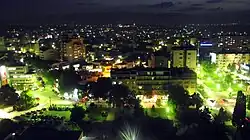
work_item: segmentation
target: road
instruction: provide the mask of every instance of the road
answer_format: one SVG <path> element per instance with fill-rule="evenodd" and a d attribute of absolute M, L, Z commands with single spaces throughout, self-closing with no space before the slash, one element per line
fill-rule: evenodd
<path fill-rule="evenodd" d="M 12 109 L 12 107 L 4 108 L 5 109 L 0 109 L 0 118 L 10 118 L 10 119 L 21 115 L 31 111 L 39 110 L 43 108 L 48 107 L 51 105 L 49 104 L 62 105 L 72 105 L 74 103 L 73 101 L 65 100 L 60 99 L 52 90 L 53 89 L 49 87 L 45 87 L 47 88 L 36 90 L 38 91 L 30 91 L 28 94 L 35 98 L 39 98 L 38 102 L 39 104 L 39 105 L 28 110 L 24 111 L 16 111 L 10 112 Z M 8 113 L 9 112 L 11 113 Z"/>
<path fill-rule="evenodd" d="M 204 84 L 203 80 L 199 79 L 198 78 L 198 83 L 204 88 L 204 92 L 206 92 L 202 94 L 207 97 L 207 101 L 205 101 L 205 105 L 211 108 L 215 111 L 216 114 L 221 107 L 222 107 L 226 110 L 231 113 L 233 113 L 233 111 L 235 104 L 236 101 L 233 99 L 229 99 L 227 90 L 222 92 L 214 91 L 205 84 Z M 209 100 L 214 100 L 217 102 L 213 105 L 211 105 Z M 229 102 L 224 102 L 223 99 L 224 99 Z"/>

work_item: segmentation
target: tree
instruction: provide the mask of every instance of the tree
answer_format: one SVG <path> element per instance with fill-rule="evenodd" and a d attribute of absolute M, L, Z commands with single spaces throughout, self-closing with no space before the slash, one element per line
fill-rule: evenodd
<path fill-rule="evenodd" d="M 232 75 L 228 74 L 227 74 L 224 79 L 224 80 L 229 87 L 232 83 L 233 81 L 233 79 Z"/>
<path fill-rule="evenodd" d="M 40 80 L 44 80 L 45 84 L 47 84 L 53 86 L 55 81 L 55 80 L 60 78 L 60 71 L 56 71 L 52 70 L 54 71 L 42 71 L 41 73 L 41 77 L 44 78 Z"/>
<path fill-rule="evenodd" d="M 230 118 L 230 117 L 227 113 L 225 109 L 221 107 L 218 114 L 215 118 L 215 122 L 220 123 L 224 123 L 224 122 L 229 120 Z"/>
<path fill-rule="evenodd" d="M 203 104 L 203 102 L 202 98 L 201 98 L 199 93 L 193 93 L 195 94 L 191 95 L 191 99 L 193 99 L 191 101 L 193 105 L 195 105 L 198 110 Z"/>
<path fill-rule="evenodd" d="M 212 63 L 208 61 L 202 61 L 201 65 L 203 69 L 207 74 L 212 74 L 215 70 L 216 72 L 216 67 L 217 69 L 216 64 Z"/>
<path fill-rule="evenodd" d="M 235 126 L 239 127 L 242 125 L 244 118 L 245 120 L 246 114 L 246 97 L 243 93 L 242 91 L 238 91 L 237 95 L 236 102 L 234 109 L 232 123 Z"/>
<path fill-rule="evenodd" d="M 75 71 L 71 70 L 65 70 L 67 71 L 63 71 L 60 76 L 59 81 L 59 83 L 60 91 L 65 92 L 73 91 L 74 88 L 76 88 L 78 83 L 81 79 L 79 75 L 77 75 Z"/>
<path fill-rule="evenodd" d="M 234 64 L 230 64 L 227 66 L 228 67 L 226 68 L 232 72 L 234 72 L 236 69 L 236 65 Z"/>
<path fill-rule="evenodd" d="M 182 86 L 176 85 L 171 85 L 168 87 L 169 99 L 178 106 L 186 107 L 189 106 L 190 102 L 190 97 L 189 99 L 188 91 L 185 90 Z"/>
<path fill-rule="evenodd" d="M 94 84 L 92 89 L 91 89 L 93 94 L 95 98 L 106 98 L 108 94 L 108 93 L 112 88 L 112 82 L 110 78 L 98 78 L 97 82 Z"/>
<path fill-rule="evenodd" d="M 14 110 L 16 110 L 20 111 L 29 109 L 35 106 L 35 100 L 26 93 L 28 92 L 25 92 L 21 93 L 21 94 L 16 104 L 15 105 L 14 107 L 13 105 Z"/>
<path fill-rule="evenodd" d="M 0 94 L 0 103 L 6 105 L 14 105 L 16 102 L 18 98 L 18 94 L 16 93 L 14 88 L 13 88 L 8 85 L 6 85 L 0 88 L 0 92 L 2 92 L 2 94 Z"/>
<path fill-rule="evenodd" d="M 247 98 L 247 109 L 250 110 L 250 95 L 248 95 Z"/>
<path fill-rule="evenodd" d="M 170 120 L 165 119 L 157 118 L 146 117 L 146 120 L 142 120 L 141 124 L 142 126 L 142 131 L 146 133 L 146 134 L 150 134 L 155 137 L 155 138 L 160 140 L 165 139 L 163 140 L 170 139 L 176 139 L 175 136 L 176 128 L 174 128 L 173 122 Z"/>
<path fill-rule="evenodd" d="M 85 111 L 81 106 L 75 105 L 74 106 L 71 110 L 71 114 L 70 117 L 71 121 L 77 122 L 82 120 L 85 116 Z"/>
<path fill-rule="evenodd" d="M 127 101 L 127 97 L 130 95 L 132 95 L 131 91 L 124 85 L 115 85 L 110 92 L 110 97 L 112 101 L 115 105 L 121 106 L 124 102 L 125 101 Z"/>

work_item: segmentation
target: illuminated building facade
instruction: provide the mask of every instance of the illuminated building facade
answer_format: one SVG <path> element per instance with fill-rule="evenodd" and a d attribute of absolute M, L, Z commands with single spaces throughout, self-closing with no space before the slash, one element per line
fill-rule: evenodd
<path fill-rule="evenodd" d="M 8 75 L 8 76 L 10 83 L 15 89 L 20 90 L 26 90 L 34 86 L 37 86 L 35 85 L 36 81 L 36 77 L 35 74 L 31 73 L 28 72 L 28 66 L 24 65 L 17 65 L 15 66 L 11 66 L 7 67 Z"/>
<path fill-rule="evenodd" d="M 178 68 L 182 68 L 186 67 L 192 70 L 196 70 L 197 66 L 197 49 L 195 47 L 191 46 L 192 47 L 176 47 L 172 48 L 172 67 Z"/>
<path fill-rule="evenodd" d="M 83 39 L 72 39 L 71 41 L 65 44 L 63 54 L 64 58 L 69 61 L 75 61 L 80 60 L 84 58 L 85 58 L 86 54 L 86 49 L 83 42 Z"/>
<path fill-rule="evenodd" d="M 2 65 L 1 67 L 0 65 L 0 76 L 1 82 L 0 83 L 0 87 L 8 84 L 8 79 L 7 68 L 6 67 Z"/>
<path fill-rule="evenodd" d="M 182 86 L 191 94 L 192 94 L 197 91 L 196 90 L 197 79 L 196 73 L 189 69 L 185 68 L 137 68 L 134 68 L 130 69 L 112 69 L 111 72 L 111 80 L 112 78 L 114 84 L 122 84 L 120 83 L 129 84 L 137 87 L 134 87 L 143 92 L 163 91 L 167 92 L 169 84 L 170 85 L 178 85 Z"/>
<path fill-rule="evenodd" d="M 111 75 L 110 76 L 111 72 L 110 74 L 112 66 L 113 65 L 103 65 L 102 68 L 102 74 L 103 76 L 101 77 L 110 77 Z"/>
<path fill-rule="evenodd" d="M 239 64 L 250 64 L 250 53 L 235 53 L 221 52 L 219 53 L 210 53 L 211 58 L 211 62 L 217 64 L 218 68 L 226 69 L 228 67 L 229 63 L 230 65 L 235 64 L 239 66 L 241 65 Z"/>

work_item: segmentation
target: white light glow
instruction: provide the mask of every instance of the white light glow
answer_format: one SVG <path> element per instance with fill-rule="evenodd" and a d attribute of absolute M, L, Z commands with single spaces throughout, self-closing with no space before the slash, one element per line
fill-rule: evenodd
<path fill-rule="evenodd" d="M 64 94 L 64 98 L 68 100 L 69 99 L 69 95 L 66 91 Z"/>
<path fill-rule="evenodd" d="M 74 89 L 73 94 L 73 99 L 74 101 L 78 101 L 79 100 L 78 95 L 78 89 Z"/>
<path fill-rule="evenodd" d="M 214 53 L 210 53 L 211 59 L 211 63 L 216 63 L 216 54 Z"/>
<path fill-rule="evenodd" d="M 126 127 L 121 131 L 120 132 L 120 136 L 122 140 L 140 140 L 139 135 L 140 133 L 138 129 L 136 128 L 131 128 L 131 126 L 129 126 L 128 124 L 124 126 Z"/>

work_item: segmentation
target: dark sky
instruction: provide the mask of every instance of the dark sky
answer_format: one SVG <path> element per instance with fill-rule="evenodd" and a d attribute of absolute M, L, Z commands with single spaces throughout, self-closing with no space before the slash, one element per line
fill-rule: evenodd
<path fill-rule="evenodd" d="M 250 0 L 1 0 L 0 5 L 0 11 L 2 14 L 0 21 L 5 23 L 18 22 L 41 22 L 39 21 L 48 22 L 51 20 L 64 20 L 71 21 L 69 20 L 89 21 L 93 20 L 97 21 L 110 20 L 116 20 L 117 16 L 122 20 L 117 13 L 122 13 L 125 19 L 132 20 L 139 18 L 139 19 L 144 17 L 145 21 L 143 22 L 147 22 L 147 18 L 152 18 L 154 14 L 161 15 L 167 15 L 166 18 L 176 18 L 176 21 L 180 21 L 181 19 L 189 17 L 193 20 L 199 20 L 203 21 L 208 20 L 216 20 L 226 15 L 228 19 L 235 19 L 239 18 L 244 21 L 248 16 L 250 9 Z M 207 15 L 208 19 L 205 18 Z M 240 14 L 240 16 L 236 16 Z M 136 17 L 141 16 L 143 17 Z"/>

